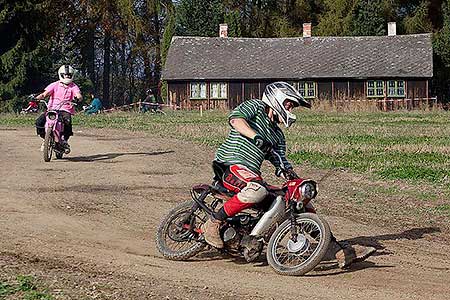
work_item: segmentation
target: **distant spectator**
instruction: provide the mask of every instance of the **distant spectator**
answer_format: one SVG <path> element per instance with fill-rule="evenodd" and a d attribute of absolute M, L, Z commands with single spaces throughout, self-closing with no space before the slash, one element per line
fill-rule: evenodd
<path fill-rule="evenodd" d="M 144 113 L 151 110 L 154 111 L 158 108 L 157 102 L 152 90 L 150 89 L 149 88 L 146 92 L 146 97 L 143 102 L 141 108 L 141 112 L 145 112 Z"/>
<path fill-rule="evenodd" d="M 102 105 L 101 100 L 97 97 L 94 96 L 94 94 L 90 94 L 90 96 L 92 100 L 91 104 L 88 106 L 83 107 L 86 115 L 96 114 L 97 113 L 102 109 Z"/>

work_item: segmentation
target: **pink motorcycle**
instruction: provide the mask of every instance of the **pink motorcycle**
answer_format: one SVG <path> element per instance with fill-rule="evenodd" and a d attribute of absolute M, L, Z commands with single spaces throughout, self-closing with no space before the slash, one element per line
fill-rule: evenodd
<path fill-rule="evenodd" d="M 65 104 L 70 103 L 72 106 L 77 104 L 70 101 L 64 101 L 60 103 L 56 109 L 48 110 L 48 106 L 47 102 L 40 100 L 47 106 L 46 117 L 45 129 L 44 148 L 43 155 L 45 163 L 51 160 L 53 151 L 55 154 L 57 159 L 61 159 L 64 155 L 70 153 L 70 148 L 64 146 L 68 143 L 64 139 L 63 131 L 64 133 L 64 123 L 61 115 L 59 109 Z"/>

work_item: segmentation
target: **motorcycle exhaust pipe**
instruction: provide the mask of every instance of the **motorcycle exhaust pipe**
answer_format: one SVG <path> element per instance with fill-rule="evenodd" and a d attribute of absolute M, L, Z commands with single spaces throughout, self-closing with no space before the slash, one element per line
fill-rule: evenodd
<path fill-rule="evenodd" d="M 260 236 L 264 234 L 270 227 L 276 221 L 284 216 L 285 212 L 285 204 L 284 200 L 282 196 L 277 196 L 275 200 L 272 203 L 269 209 L 261 218 L 255 226 L 250 234 L 252 236 Z"/>

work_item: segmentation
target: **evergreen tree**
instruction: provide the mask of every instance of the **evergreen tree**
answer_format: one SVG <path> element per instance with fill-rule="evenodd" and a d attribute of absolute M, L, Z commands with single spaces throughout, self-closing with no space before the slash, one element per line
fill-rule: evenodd
<path fill-rule="evenodd" d="M 22 0 L 15 1 L 2 1 L 0 8 L 0 35 L 2 39 L 0 46 L 0 100 L 13 99 L 18 99 L 19 96 L 38 91 L 44 87 L 42 83 L 46 74 L 50 73 L 51 66 L 49 44 L 46 39 L 51 31 L 49 20 L 46 13 L 49 9 L 49 1 L 45 0 L 38 1 Z M 9 108 L 17 110 L 20 103 L 16 102 Z"/>
<path fill-rule="evenodd" d="M 450 0 L 446 0 L 442 5 L 443 19 L 443 27 L 437 32 L 434 44 L 435 51 L 438 56 L 445 66 L 445 67 L 450 68 Z"/>
<path fill-rule="evenodd" d="M 176 33 L 177 35 L 200 36 L 209 36 L 211 37 L 218 36 L 219 24 L 223 22 L 225 13 L 222 1 L 216 0 L 181 0 L 177 5 L 177 20 Z"/>
<path fill-rule="evenodd" d="M 432 32 L 432 24 L 429 18 L 429 1 L 422 1 L 414 10 L 411 14 L 404 16 L 403 22 L 404 32 L 408 34 Z"/>
<path fill-rule="evenodd" d="M 386 21 L 383 14 L 384 12 L 383 0 L 359 0 L 359 2 L 356 6 L 353 12 L 352 20 L 351 25 L 351 35 L 362 36 L 375 36 L 386 35 Z"/>
<path fill-rule="evenodd" d="M 450 103 L 450 0 L 446 0 L 442 5 L 443 23 L 443 27 L 436 33 L 433 45 L 435 54 L 434 65 L 434 89 L 440 100 L 446 103 Z"/>
<path fill-rule="evenodd" d="M 319 23 L 313 30 L 314 33 L 321 36 L 346 36 L 351 35 L 351 31 L 352 17 L 353 17 L 352 12 L 358 2 L 355 0 L 324 0 L 324 4 L 325 8 L 322 14 L 318 15 Z"/>

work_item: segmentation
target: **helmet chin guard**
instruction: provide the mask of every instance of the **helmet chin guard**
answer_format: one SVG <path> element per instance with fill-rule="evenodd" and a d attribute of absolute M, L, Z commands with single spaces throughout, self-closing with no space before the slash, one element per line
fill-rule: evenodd
<path fill-rule="evenodd" d="M 291 101 L 294 105 L 294 107 L 303 106 L 310 108 L 311 104 L 303 98 L 297 90 L 291 85 L 285 82 L 275 82 L 266 86 L 265 90 L 262 97 L 262 101 L 272 108 L 275 114 L 276 114 L 280 121 L 282 121 L 286 127 L 290 127 L 296 120 L 296 116 L 287 109 L 285 108 L 284 101 Z"/>

